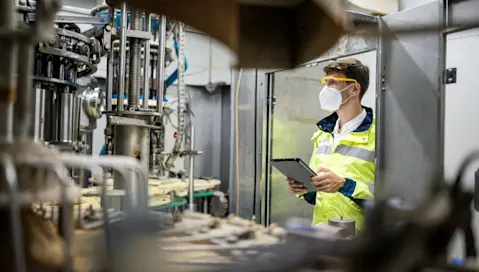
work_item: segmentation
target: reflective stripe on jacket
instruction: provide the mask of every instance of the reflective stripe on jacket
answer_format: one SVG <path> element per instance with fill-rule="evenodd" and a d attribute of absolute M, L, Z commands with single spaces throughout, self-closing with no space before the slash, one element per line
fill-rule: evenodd
<path fill-rule="evenodd" d="M 327 168 L 339 176 L 347 179 L 344 185 L 337 193 L 311 192 L 299 197 L 314 205 L 313 224 L 314 225 L 320 222 L 328 223 L 328 218 L 337 217 L 351 218 L 356 221 L 356 229 L 361 229 L 364 221 L 362 207 L 363 201 L 374 197 L 375 151 L 375 121 L 373 115 L 372 109 L 364 107 L 367 113 L 366 117 L 358 129 L 341 139 L 337 145 L 333 147 L 333 131 L 338 117 L 336 113 L 329 116 L 317 123 L 318 131 L 313 135 L 314 149 L 309 166 L 314 170 L 318 170 L 321 168 Z"/>

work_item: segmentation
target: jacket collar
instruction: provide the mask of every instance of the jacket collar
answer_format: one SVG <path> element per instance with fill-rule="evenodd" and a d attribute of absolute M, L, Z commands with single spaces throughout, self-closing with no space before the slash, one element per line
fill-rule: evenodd
<path fill-rule="evenodd" d="M 332 133 L 338 119 L 338 115 L 335 111 L 334 113 L 326 117 L 318 122 L 317 125 L 319 129 L 325 132 Z M 373 122 L 373 112 L 371 108 L 363 106 L 363 107 L 366 111 L 366 116 L 364 120 L 361 124 L 354 132 L 363 132 L 368 130 Z"/>

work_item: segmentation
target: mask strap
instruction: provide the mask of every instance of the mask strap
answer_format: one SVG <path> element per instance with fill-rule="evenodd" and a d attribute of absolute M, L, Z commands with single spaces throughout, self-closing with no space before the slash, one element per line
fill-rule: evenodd
<path fill-rule="evenodd" d="M 347 102 L 351 99 L 352 95 L 350 95 L 346 100 L 342 101 L 341 105 L 342 105 Z M 350 85 L 346 87 L 342 90 L 339 92 L 341 93 L 347 89 L 351 86 L 353 86 L 353 84 Z"/>

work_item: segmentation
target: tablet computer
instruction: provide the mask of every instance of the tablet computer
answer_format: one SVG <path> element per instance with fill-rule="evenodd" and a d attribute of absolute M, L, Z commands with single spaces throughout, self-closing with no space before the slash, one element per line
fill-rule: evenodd
<path fill-rule="evenodd" d="M 316 172 L 311 169 L 306 163 L 299 158 L 278 158 L 271 160 L 273 166 L 282 173 L 282 174 L 296 182 L 303 184 L 308 190 L 312 190 L 316 191 L 316 190 L 309 181 L 312 176 L 317 176 Z"/>

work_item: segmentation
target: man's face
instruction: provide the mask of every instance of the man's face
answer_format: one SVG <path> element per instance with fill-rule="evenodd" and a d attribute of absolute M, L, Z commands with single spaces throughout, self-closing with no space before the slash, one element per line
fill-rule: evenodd
<path fill-rule="evenodd" d="M 359 91 L 360 89 L 359 84 L 352 82 L 335 80 L 333 79 L 327 79 L 326 82 L 327 87 L 334 88 L 340 91 L 344 90 L 345 91 L 341 92 L 342 97 L 342 101 L 346 101 L 349 97 L 351 101 L 355 96 L 359 96 Z M 335 78 L 346 78 L 346 75 L 342 72 L 336 71 L 332 71 L 327 73 L 327 76 Z M 347 88 L 350 84 L 355 85 L 348 88 Z"/>

